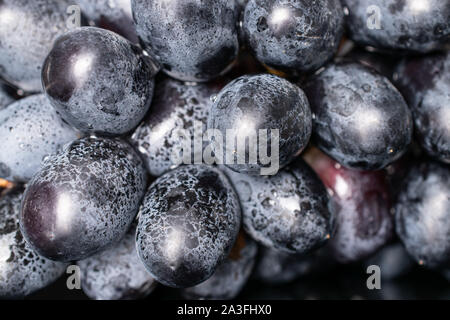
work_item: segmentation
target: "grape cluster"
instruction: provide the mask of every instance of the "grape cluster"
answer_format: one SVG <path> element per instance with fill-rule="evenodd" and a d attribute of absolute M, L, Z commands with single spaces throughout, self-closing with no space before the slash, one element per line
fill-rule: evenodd
<path fill-rule="evenodd" d="M 186 299 L 234 299 L 251 283 L 262 283 L 266 286 L 288 284 L 301 277 L 326 273 L 341 266 L 381 266 L 384 282 L 406 274 L 418 265 L 448 277 L 450 264 L 450 3 L 438 0 L 211 0 L 128 0 L 88 1 L 44 0 L 2 0 L 0 10 L 0 298 L 24 298 L 52 284 L 72 265 L 80 270 L 82 291 L 91 299 L 138 299 L 151 295 L 158 283 Z"/>

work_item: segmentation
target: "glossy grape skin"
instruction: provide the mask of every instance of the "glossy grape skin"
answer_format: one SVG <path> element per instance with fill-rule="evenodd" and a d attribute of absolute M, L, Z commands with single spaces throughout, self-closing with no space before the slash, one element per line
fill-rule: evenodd
<path fill-rule="evenodd" d="M 20 221 L 23 234 L 32 247 L 42 255 L 51 259 L 59 261 L 81 260 L 105 249 L 121 240 L 129 228 L 138 211 L 140 202 L 145 192 L 147 176 L 143 162 L 130 145 L 118 139 L 89 137 L 78 140 L 66 146 L 62 152 L 46 160 L 41 169 L 28 184 L 24 197 Z"/>
<path fill-rule="evenodd" d="M 143 118 L 149 108 L 153 94 L 154 82 L 153 78 L 157 71 L 157 67 L 149 56 L 145 55 L 139 48 L 117 34 L 99 28 L 88 27 L 76 29 L 57 39 L 53 48 L 45 61 L 42 72 L 42 81 L 47 95 L 55 108 L 67 122 L 83 132 L 110 135 L 119 135 L 127 133 L 136 127 Z"/>
<path fill-rule="evenodd" d="M 76 0 L 76 3 L 80 6 L 83 13 L 86 17 L 94 22 L 97 26 L 117 33 L 128 39 L 134 43 L 138 43 L 139 41 L 134 25 L 131 9 L 131 0 Z"/>
<path fill-rule="evenodd" d="M 305 276 L 309 276 L 313 274 L 329 271 L 336 264 L 330 256 L 326 247 L 313 252 L 307 255 L 285 253 L 285 252 L 262 246 L 260 249 L 260 255 L 254 271 L 254 277 L 265 284 L 274 285 L 279 285 L 291 283 L 297 279 Z"/>
<path fill-rule="evenodd" d="M 450 52 L 445 54 L 436 54 L 428 56 L 405 59 L 397 68 L 395 74 L 395 82 L 397 86 L 402 92 L 412 111 L 414 116 L 415 128 L 415 135 L 422 148 L 430 155 L 436 159 L 450 164 Z"/>
<path fill-rule="evenodd" d="M 299 159 L 274 176 L 254 176 L 236 173 L 231 170 L 226 171 L 235 188 L 240 199 L 242 209 L 244 228 L 250 236 L 261 244 L 287 253 L 306 254 L 324 245 L 328 240 L 333 232 L 334 226 L 334 218 L 328 208 L 328 196 L 324 186 L 317 176 L 308 165 Z"/>
<path fill-rule="evenodd" d="M 83 292 L 92 299 L 99 300 L 127 300 L 143 298 L 149 295 L 153 291 L 157 284 L 147 271 L 140 259 L 137 253 L 135 243 L 135 235 L 136 227 L 132 227 L 121 242 L 109 249 L 98 254 L 77 262 L 81 272 L 81 284 Z"/>
<path fill-rule="evenodd" d="M 416 262 L 429 268 L 448 268 L 450 264 L 450 220 L 450 171 L 448 166 L 434 162 L 424 162 L 412 168 L 405 180 L 405 183 L 395 208 L 396 214 L 396 231 L 406 249 Z"/>
<path fill-rule="evenodd" d="M 204 300 L 230 300 L 236 298 L 248 280 L 252 272 L 258 250 L 257 243 L 240 233 L 236 243 L 231 252 L 229 257 L 220 265 L 212 276 L 204 282 L 196 286 L 182 290 L 182 296 L 187 299 Z"/>
<path fill-rule="evenodd" d="M 304 72 L 316 70 L 332 58 L 337 49 L 344 31 L 344 15 L 342 7 L 338 0 L 316 0 L 312 2 L 308 0 L 250 0 L 246 6 L 243 23 L 243 30 L 246 41 L 259 61 L 273 68 L 289 72 Z"/>
<path fill-rule="evenodd" d="M 23 188 L 19 186 L 6 192 L 0 199 L 0 299 L 22 298 L 50 284 L 63 274 L 67 265 L 60 262 L 54 262 L 39 256 L 25 241 L 19 228 L 19 217 Z"/>
<path fill-rule="evenodd" d="M 10 104 L 15 100 L 13 96 L 10 93 L 10 89 L 5 85 L 1 83 L 0 84 L 0 111 L 7 107 Z"/>
<path fill-rule="evenodd" d="M 58 36 L 63 34 L 69 30 L 66 22 L 69 17 L 65 12 L 70 5 L 70 1 L 62 0 L 37 0 L 33 1 L 25 0 L 4 0 L 0 2 L 0 77 L 12 84 L 28 92 L 38 92 L 42 90 L 41 79 L 41 68 L 46 56 L 51 49 L 53 43 Z"/>
<path fill-rule="evenodd" d="M 317 173 L 327 188 L 331 196 L 333 212 L 336 216 L 336 232 L 329 242 L 329 250 L 339 263 L 352 263 L 371 256 L 391 240 L 394 234 L 394 220 L 391 211 L 391 200 L 384 172 L 357 171 L 345 168 L 316 149 L 314 149 L 307 154 L 307 161 Z"/>
<path fill-rule="evenodd" d="M 131 142 L 142 155 L 145 160 L 148 169 L 151 175 L 157 177 L 177 167 L 174 157 L 175 149 L 183 147 L 177 133 L 180 130 L 188 130 L 190 137 L 194 137 L 195 123 L 203 124 L 201 134 L 206 131 L 207 118 L 212 105 L 211 97 L 218 93 L 218 88 L 212 84 L 203 84 L 191 85 L 184 83 L 165 77 L 161 81 L 157 81 L 153 102 L 150 110 L 143 121 L 134 132 L 131 138 Z M 193 164 L 195 156 L 193 147 L 191 159 Z M 203 148 L 200 147 L 198 151 L 202 152 Z"/>
<path fill-rule="evenodd" d="M 53 108 L 47 98 L 42 94 L 27 97 L 9 105 L 8 107 L 0 111 L 0 149 L 5 151 L 0 153 L 0 178 L 6 179 L 12 181 L 27 182 L 41 167 L 42 161 L 48 156 L 56 153 L 66 144 L 78 138 L 78 133 L 66 123 L 62 121 L 57 113 Z"/>
<path fill-rule="evenodd" d="M 245 135 L 254 133 L 257 138 L 260 130 L 266 130 L 269 137 L 273 134 L 273 130 L 279 130 L 279 168 L 283 168 L 306 147 L 310 139 L 312 126 L 311 113 L 308 100 L 300 88 L 284 79 L 273 75 L 261 74 L 262 75 L 243 76 L 233 81 L 222 89 L 215 100 L 208 118 L 208 129 L 215 129 L 220 131 L 223 137 L 223 155 L 234 155 L 234 164 L 226 163 L 230 161 L 224 161 L 229 168 L 237 172 L 260 175 L 262 168 L 270 169 L 260 161 L 261 151 L 258 138 L 257 155 L 257 164 L 251 163 L 249 159 L 249 147 L 245 152 L 245 159 L 241 159 L 243 154 L 236 153 L 234 148 L 230 150 L 226 142 L 227 130 L 233 132 L 241 141 Z M 271 139 L 267 139 L 267 150 L 271 150 L 272 146 Z M 237 164 L 242 161 L 246 164 Z M 217 148 L 221 146 L 213 146 Z"/>
<path fill-rule="evenodd" d="M 363 45 L 367 45 L 382 49 L 411 52 L 425 53 L 438 49 L 443 48 L 444 44 L 449 42 L 450 28 L 449 24 L 450 8 L 448 1 L 434 0 L 404 0 L 400 1 L 396 0 L 343 0 L 342 3 L 348 10 L 347 25 L 350 31 L 351 38 L 356 42 Z M 376 28 L 370 29 L 368 25 L 369 18 L 368 13 L 369 6 L 377 6 L 380 11 L 380 29 Z M 369 13 L 375 12 L 371 9 Z"/>
<path fill-rule="evenodd" d="M 395 243 L 387 245 L 378 252 L 364 263 L 366 269 L 368 266 L 375 265 L 380 267 L 382 280 L 387 281 L 392 281 L 400 277 L 405 275 L 413 269 L 415 263 L 408 254 L 403 246 L 400 242 L 395 242 Z"/>
<path fill-rule="evenodd" d="M 150 187 L 145 197 L 139 213 L 139 222 L 136 239 L 138 253 L 151 275 L 159 282 L 170 287 L 181 288 L 192 287 L 206 280 L 212 276 L 216 269 L 227 257 L 235 241 L 240 228 L 241 213 L 237 196 L 224 174 L 215 168 L 204 165 L 191 165 L 178 168 L 158 178 Z"/>
<path fill-rule="evenodd" d="M 197 0 L 156 0 L 152 1 L 140 0 L 132 0 L 132 8 L 138 34 L 143 45 L 158 56 L 165 72 L 172 77 L 180 80 L 198 82 L 210 80 L 226 72 L 228 68 L 237 56 L 239 48 L 237 27 L 238 15 L 238 7 L 234 1 L 224 0 L 207 1 Z"/>
<path fill-rule="evenodd" d="M 349 168 L 364 170 L 378 170 L 383 168 L 398 159 L 404 154 L 412 139 L 413 127 L 412 115 L 404 99 L 395 87 L 384 77 L 367 67 L 356 63 L 344 63 L 331 65 L 310 80 L 304 89 L 308 96 L 313 114 L 313 142 L 323 151 L 343 165 Z"/>

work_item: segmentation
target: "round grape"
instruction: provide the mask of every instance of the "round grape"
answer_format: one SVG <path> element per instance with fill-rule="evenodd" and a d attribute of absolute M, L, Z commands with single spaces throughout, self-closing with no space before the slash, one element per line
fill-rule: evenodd
<path fill-rule="evenodd" d="M 376 170 L 381 169 L 398 159 L 405 153 L 412 139 L 413 127 L 412 115 L 402 96 L 389 80 L 367 67 L 356 63 L 342 63 L 328 67 L 309 81 L 305 89 L 310 101 L 313 114 L 313 142 L 323 151 L 343 165 L 350 168 L 365 170 Z"/>
<path fill-rule="evenodd" d="M 227 170 L 228 175 L 238 193 L 242 207 L 244 227 L 251 237 L 263 245 L 290 253 L 306 254 L 324 245 L 333 233 L 334 219 L 328 208 L 328 196 L 322 183 L 313 171 L 302 160 L 298 160 L 275 176 L 254 176 L 242 174 Z"/>
<path fill-rule="evenodd" d="M 156 0 L 152 1 L 142 0 L 132 0 L 132 6 L 137 32 L 144 46 L 158 56 L 165 72 L 176 79 L 187 81 L 207 81 L 220 75 L 226 71 L 237 56 L 239 48 L 237 27 L 238 15 L 238 7 L 235 1 L 223 0 L 208 1 L 198 0 Z"/>
<path fill-rule="evenodd" d="M 45 61 L 42 72 L 42 79 L 45 91 L 53 105 L 65 120 L 80 131 L 108 135 L 120 135 L 128 132 L 135 128 L 144 117 L 149 108 L 153 94 L 154 82 L 153 77 L 157 71 L 157 67 L 149 56 L 144 54 L 139 48 L 124 38 L 106 30 L 90 27 L 76 29 L 69 32 L 57 39 L 53 48 Z"/>
<path fill-rule="evenodd" d="M 38 94 L 22 99 L 10 105 L 6 108 L 0 111 L 0 135 L 2 138 L 0 141 L 0 149 L 5 151 L 0 153 L 0 178 L 6 179 L 12 181 L 27 182 L 40 168 L 43 160 L 50 155 L 57 153 L 66 144 L 78 138 L 78 133 L 71 127 L 61 119 L 48 100 L 43 94 Z"/>
<path fill-rule="evenodd" d="M 450 53 L 444 54 L 437 54 L 424 57 L 417 57 L 404 60 L 398 67 L 395 73 L 396 86 L 401 90 L 413 113 L 415 125 L 415 134 L 419 143 L 428 154 L 437 159 L 446 163 L 450 163 Z"/>
<path fill-rule="evenodd" d="M 332 210 L 336 217 L 336 231 L 329 243 L 330 254 L 340 263 L 352 263 L 368 257 L 375 253 L 392 239 L 394 234 L 394 220 L 391 211 L 392 204 L 386 179 L 384 172 L 359 171 L 345 168 L 322 153 L 318 151 L 313 156 L 309 155 L 308 161 L 322 180 L 331 195 Z"/>
<path fill-rule="evenodd" d="M 110 139 L 90 137 L 78 140 L 65 147 L 62 152 L 46 160 L 41 169 L 28 184 L 24 197 L 20 221 L 23 234 L 32 247 L 42 255 L 51 259 L 61 261 L 81 260 L 101 251 L 121 240 L 129 228 L 138 211 L 140 202 L 145 192 L 147 177 L 144 165 L 140 158 L 129 145 L 118 139 Z"/>
<path fill-rule="evenodd" d="M 447 1 L 435 0 L 344 0 L 342 2 L 348 12 L 347 23 L 351 38 L 359 44 L 372 46 L 377 48 L 390 50 L 425 53 L 441 48 L 449 41 L 450 29 L 449 19 L 450 15 L 450 5 Z"/>
<path fill-rule="evenodd" d="M 285 166 L 306 147 L 310 139 L 312 126 L 311 113 L 308 100 L 300 88 L 286 80 L 273 75 L 264 74 L 251 76 L 243 76 L 233 81 L 223 88 L 216 97 L 208 118 L 208 129 L 219 131 L 223 138 L 223 144 L 212 143 L 217 152 L 221 149 L 224 159 L 220 159 L 232 170 L 243 173 L 260 174 L 264 168 L 271 174 L 275 174 L 278 169 Z M 262 155 L 270 154 L 274 147 L 279 149 L 279 155 L 269 164 L 262 162 Z M 244 149 L 239 147 L 247 136 L 249 140 L 253 137 L 256 141 L 249 141 L 250 147 Z M 254 155 L 252 151 L 252 144 L 256 147 L 256 161 L 250 161 Z M 261 140 L 261 129 L 265 133 L 266 143 Z M 227 159 L 231 155 L 235 163 L 228 163 Z M 278 139 L 273 140 L 276 136 L 274 130 L 278 130 Z M 261 145 L 267 149 L 263 152 Z M 230 144 L 228 138 L 233 140 Z M 272 158 L 277 155 L 272 153 Z"/>
<path fill-rule="evenodd" d="M 450 268 L 450 195 L 450 171 L 448 167 L 439 163 L 429 162 L 425 162 L 413 167 L 406 178 L 405 183 L 396 205 L 396 227 L 397 233 L 410 255 L 420 264 L 430 268 Z"/>
<path fill-rule="evenodd" d="M 305 72 L 315 70 L 319 68 L 332 58 L 337 49 L 344 31 L 344 14 L 339 0 L 254 0 L 250 0 L 245 8 L 243 23 L 243 30 L 245 39 L 254 54 L 259 61 L 275 69 L 290 72 Z"/>

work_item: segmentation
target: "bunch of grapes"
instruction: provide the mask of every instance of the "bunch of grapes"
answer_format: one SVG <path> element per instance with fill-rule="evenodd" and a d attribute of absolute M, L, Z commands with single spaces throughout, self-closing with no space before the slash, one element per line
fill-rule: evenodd
<path fill-rule="evenodd" d="M 408 273 L 416 264 L 447 276 L 450 271 L 450 3 L 442 0 L 170 0 L 98 0 L 2 0 L 0 10 L 0 298 L 23 298 L 49 286 L 72 266 L 78 267 L 83 291 L 91 299 L 135 299 L 149 296 L 157 285 L 173 288 L 185 299 L 234 299 L 252 281 L 276 286 L 341 266 L 380 265 L 385 280 Z"/>

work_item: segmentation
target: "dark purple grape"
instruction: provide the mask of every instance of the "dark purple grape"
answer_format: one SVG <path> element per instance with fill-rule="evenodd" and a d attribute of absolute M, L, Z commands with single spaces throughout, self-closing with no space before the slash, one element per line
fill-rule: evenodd
<path fill-rule="evenodd" d="M 253 174 L 274 174 L 281 168 L 285 166 L 307 146 L 311 133 L 311 114 L 307 98 L 300 88 L 284 79 L 273 75 L 263 74 L 252 76 L 243 76 L 233 81 L 220 91 L 215 100 L 208 119 L 208 129 L 219 131 L 223 137 L 223 145 L 213 143 L 216 153 L 221 149 L 225 159 L 218 159 L 223 161 L 226 166 L 237 172 Z M 238 147 L 245 142 L 246 137 L 250 140 L 252 136 L 257 140 L 254 140 L 256 156 L 253 151 L 252 141 L 248 141 L 250 146 L 244 149 Z M 272 159 L 269 164 L 263 162 L 261 155 L 269 155 L 272 150 Z M 265 130 L 267 143 L 262 142 L 260 130 Z M 278 130 L 278 141 L 273 139 L 275 135 L 275 130 Z M 279 156 L 273 153 L 276 148 L 279 148 Z M 261 149 L 261 143 L 266 149 L 267 153 Z M 233 161 L 227 161 L 230 154 Z M 254 156 L 256 161 L 250 161 Z"/>
<path fill-rule="evenodd" d="M 397 243 L 390 244 L 386 246 L 373 256 L 364 263 L 365 267 L 373 265 L 380 267 L 382 280 L 388 281 L 392 281 L 409 273 L 414 267 L 415 263 L 406 251 L 404 247 L 400 242 L 395 242 Z"/>
<path fill-rule="evenodd" d="M 135 128 L 143 118 L 149 108 L 153 94 L 154 83 L 153 76 L 157 73 L 157 68 L 152 59 L 129 41 L 109 31 L 91 27 L 87 27 L 74 30 L 57 39 L 53 48 L 45 61 L 42 72 L 42 80 L 46 93 L 53 105 L 66 121 L 81 131 L 112 135 L 118 135 L 126 133 Z"/>
<path fill-rule="evenodd" d="M 415 124 L 415 133 L 418 141 L 422 147 L 428 154 L 437 159 L 446 163 L 450 163 L 450 53 L 405 59 L 398 67 L 395 73 L 395 80 L 397 87 L 401 90 L 413 113 Z"/>
<path fill-rule="evenodd" d="M 67 8 L 71 5 L 70 1 L 62 0 L 4 0 L 0 2 L 0 77 L 14 85 L 28 92 L 37 92 L 42 90 L 41 79 L 41 68 L 46 56 L 50 50 L 55 39 L 69 30 L 67 21 L 71 18 L 66 13 Z"/>
<path fill-rule="evenodd" d="M 218 266 L 225 260 L 233 246 L 240 228 L 241 214 L 237 196 L 224 174 L 215 168 L 204 165 L 191 165 L 181 167 L 162 176 L 155 181 L 148 190 L 139 214 L 139 223 L 136 237 L 138 253 L 149 271 L 157 281 L 167 286 L 181 288 L 194 286 L 206 280 L 212 276 Z"/>
<path fill-rule="evenodd" d="M 394 86 L 384 77 L 367 67 L 356 63 L 342 63 L 344 64 L 331 65 L 311 79 L 305 89 L 310 101 L 313 114 L 313 141 L 322 150 L 343 165 L 350 168 L 365 170 L 374 170 L 381 169 L 399 158 L 404 154 L 412 139 L 413 125 L 411 113 L 404 99 Z"/>
<path fill-rule="evenodd" d="M 396 227 L 397 233 L 410 255 L 420 264 L 430 268 L 450 268 L 450 262 L 450 170 L 448 166 L 433 162 L 427 162 L 415 166 L 409 173 L 405 180 L 405 184 L 400 195 L 395 208 L 396 212 Z"/>
<path fill-rule="evenodd" d="M 206 281 L 196 286 L 182 290 L 183 297 L 187 299 L 206 300 L 230 300 L 236 298 L 248 280 L 250 276 L 254 266 L 258 249 L 257 244 L 241 232 L 228 258 L 218 267 L 213 275 Z"/>
<path fill-rule="evenodd" d="M 0 111 L 0 149 L 4 151 L 0 153 L 0 177 L 12 181 L 27 182 L 40 169 L 42 161 L 50 155 L 54 154 L 60 150 L 62 146 L 78 138 L 78 133 L 66 123 L 62 121 L 44 94 L 38 94 L 22 99 L 10 105 L 6 108 Z"/>
<path fill-rule="evenodd" d="M 245 39 L 257 59 L 261 62 L 273 68 L 289 72 L 300 72 L 311 71 L 319 68 L 332 58 L 338 48 L 344 29 L 344 14 L 339 0 L 316 0 L 312 2 L 308 0 L 250 0 L 246 6 L 243 23 L 243 30 Z"/>
<path fill-rule="evenodd" d="M 334 219 L 328 208 L 328 195 L 322 183 L 309 166 L 300 159 L 274 176 L 254 176 L 241 174 L 228 170 L 226 171 L 238 194 L 243 212 L 244 227 L 251 237 L 263 245 L 289 253 L 306 254 L 324 245 L 333 233 Z"/>
<path fill-rule="evenodd" d="M 135 234 L 136 228 L 132 227 L 122 241 L 115 246 L 103 252 L 83 260 L 77 262 L 81 272 L 81 283 L 83 292 L 92 299 L 99 300 L 127 300 L 143 298 L 147 296 L 154 290 L 156 283 L 147 271 L 140 259 L 137 253 L 135 243 Z"/>
<path fill-rule="evenodd" d="M 285 252 L 265 247 L 261 247 L 259 260 L 255 268 L 254 275 L 256 279 L 266 284 L 275 285 L 287 284 L 301 277 L 307 276 L 328 271 L 336 264 L 330 256 L 328 251 L 325 247 L 306 255 L 285 253 Z"/>
<path fill-rule="evenodd" d="M 331 195 L 333 211 L 336 216 L 336 232 L 329 242 L 330 251 L 338 262 L 345 263 L 351 263 L 368 257 L 375 253 L 392 239 L 394 232 L 394 220 L 391 211 L 391 202 L 384 172 L 368 172 L 346 169 L 316 149 L 308 156 L 308 161 L 320 177 Z"/>
<path fill-rule="evenodd" d="M 25 241 L 19 228 L 19 217 L 21 202 L 23 194 L 23 187 L 17 187 L 10 190 L 0 198 L 0 299 L 22 298 L 32 293 L 49 285 L 63 274 L 67 265 L 64 263 L 51 261 L 38 255 Z"/>
<path fill-rule="evenodd" d="M 99 27 L 115 32 L 125 37 L 134 43 L 138 43 L 139 41 L 134 25 L 131 9 L 131 0 L 75 0 L 78 5 L 80 6 L 82 11 L 86 17 Z"/>
<path fill-rule="evenodd" d="M 449 24 L 450 10 L 450 4 L 448 1 L 436 0 L 343 0 L 342 2 L 348 12 L 347 23 L 350 33 L 351 38 L 359 44 L 372 46 L 378 48 L 383 49 L 425 53 L 438 49 L 443 48 L 445 44 L 449 42 L 450 30 Z"/>
<path fill-rule="evenodd" d="M 101 251 L 121 240 L 129 228 L 138 211 L 140 202 L 145 192 L 147 178 L 145 168 L 141 159 L 128 144 L 118 139 L 108 139 L 91 137 L 78 140 L 65 147 L 63 152 L 46 160 L 41 169 L 28 184 L 24 197 L 20 221 L 23 234 L 33 248 L 42 255 L 51 259 L 61 261 L 81 260 Z"/>
<path fill-rule="evenodd" d="M 175 151 L 182 148 L 182 142 L 179 137 L 179 131 L 183 130 L 189 132 L 189 138 L 194 138 L 195 129 L 202 134 L 206 129 L 207 118 L 212 105 L 211 97 L 218 93 L 219 88 L 211 84 L 203 84 L 191 85 L 167 78 L 167 77 L 157 82 L 154 98 L 151 109 L 143 122 L 134 132 L 131 138 L 132 143 L 144 157 L 147 166 L 151 175 L 158 177 L 167 172 L 177 167 L 175 156 Z M 203 148 L 200 146 L 197 151 L 192 147 L 191 164 L 197 156 L 202 160 Z M 198 128 L 194 127 L 197 123 L 201 126 Z"/>
<path fill-rule="evenodd" d="M 237 27 L 238 13 L 238 7 L 235 1 L 223 0 L 208 1 L 196 0 L 155 0 L 151 1 L 143 0 L 132 0 L 132 6 L 137 32 L 145 46 L 158 56 L 159 60 L 163 66 L 165 72 L 176 79 L 187 81 L 207 81 L 224 73 L 237 56 L 239 48 Z"/>

